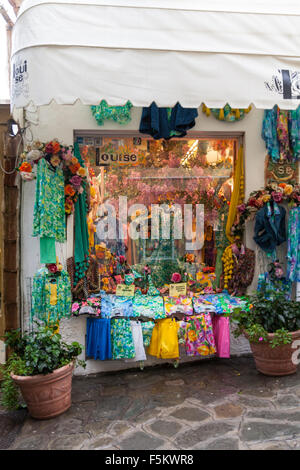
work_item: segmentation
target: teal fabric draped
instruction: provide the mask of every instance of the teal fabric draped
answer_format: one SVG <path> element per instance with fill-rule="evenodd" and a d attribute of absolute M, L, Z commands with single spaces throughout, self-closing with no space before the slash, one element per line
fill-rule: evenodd
<path fill-rule="evenodd" d="M 89 240 L 88 236 L 87 215 L 87 203 L 86 199 L 87 197 L 85 185 L 83 193 L 78 195 L 78 198 L 75 204 L 75 242 L 74 247 L 75 269 L 74 279 L 76 282 L 84 277 L 89 264 Z M 75 143 L 74 148 L 74 155 L 78 160 L 81 166 L 85 166 L 81 156 L 78 143 Z"/>

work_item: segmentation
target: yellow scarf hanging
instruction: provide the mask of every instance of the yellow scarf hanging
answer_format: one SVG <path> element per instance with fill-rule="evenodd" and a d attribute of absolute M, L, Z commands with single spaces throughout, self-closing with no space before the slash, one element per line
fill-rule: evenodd
<path fill-rule="evenodd" d="M 243 150 L 242 145 L 239 149 L 237 162 L 234 174 L 234 186 L 230 204 L 226 228 L 226 235 L 229 241 L 232 243 L 234 242 L 234 238 L 231 233 L 231 229 L 236 217 L 238 205 L 242 203 L 244 199 L 244 173 Z"/>

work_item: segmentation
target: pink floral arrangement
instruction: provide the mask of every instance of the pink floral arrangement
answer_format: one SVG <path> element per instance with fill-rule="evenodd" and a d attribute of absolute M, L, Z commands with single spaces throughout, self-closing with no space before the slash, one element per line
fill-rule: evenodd
<path fill-rule="evenodd" d="M 171 281 L 174 283 L 178 283 L 180 282 L 182 278 L 180 273 L 179 273 L 176 272 L 172 274 Z"/>

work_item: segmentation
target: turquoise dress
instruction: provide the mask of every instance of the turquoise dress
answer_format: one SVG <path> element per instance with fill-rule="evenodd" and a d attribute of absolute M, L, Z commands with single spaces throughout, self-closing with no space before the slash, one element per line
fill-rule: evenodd
<path fill-rule="evenodd" d="M 287 265 L 287 275 L 288 279 L 292 282 L 300 282 L 300 205 L 290 210 L 289 214 L 288 229 L 288 242 Z"/>
<path fill-rule="evenodd" d="M 30 315 L 31 321 L 38 319 L 44 321 L 56 321 L 62 318 L 71 316 L 71 290 L 70 279 L 67 271 L 63 270 L 58 274 L 50 274 L 46 268 L 41 268 L 35 275 L 33 281 L 32 294 L 31 317 Z M 54 303 L 51 297 L 51 286 L 56 286 L 56 300 Z"/>
<path fill-rule="evenodd" d="M 43 157 L 38 163 L 36 187 L 36 193 L 34 209 L 33 236 L 47 237 L 61 243 L 65 242 L 66 236 L 65 202 L 64 191 L 64 176 L 61 168 L 56 168 L 56 171 L 52 170 L 50 166 L 46 160 Z"/>

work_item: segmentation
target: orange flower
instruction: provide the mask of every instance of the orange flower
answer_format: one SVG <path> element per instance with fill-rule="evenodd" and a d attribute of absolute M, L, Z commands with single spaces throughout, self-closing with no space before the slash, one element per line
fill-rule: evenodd
<path fill-rule="evenodd" d="M 31 164 L 27 162 L 23 162 L 19 168 L 20 171 L 23 172 L 31 173 L 32 169 L 32 168 Z"/>
<path fill-rule="evenodd" d="M 284 189 L 286 185 L 286 183 L 280 183 L 278 186 Z"/>
<path fill-rule="evenodd" d="M 70 164 L 69 168 L 72 173 L 72 174 L 76 174 L 80 167 L 80 165 L 78 162 L 77 164 L 71 165 Z"/>
<path fill-rule="evenodd" d="M 85 168 L 81 167 L 80 167 L 77 172 L 78 175 L 82 177 L 85 177 L 86 173 Z"/>
<path fill-rule="evenodd" d="M 78 159 L 76 157 L 72 157 L 71 162 L 73 165 L 77 164 L 78 163 Z"/>
<path fill-rule="evenodd" d="M 59 143 L 57 141 L 53 141 L 52 144 L 53 149 L 53 153 L 56 154 L 60 151 L 61 147 Z"/>
<path fill-rule="evenodd" d="M 65 194 L 69 196 L 73 196 L 75 195 L 75 191 L 73 187 L 69 184 L 67 185 L 66 185 L 64 190 Z"/>

